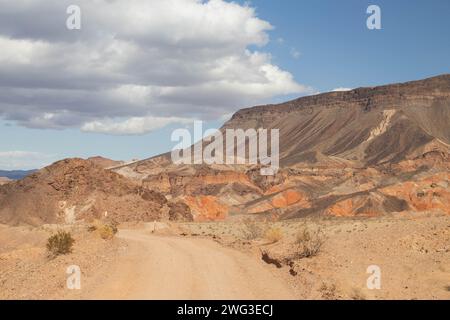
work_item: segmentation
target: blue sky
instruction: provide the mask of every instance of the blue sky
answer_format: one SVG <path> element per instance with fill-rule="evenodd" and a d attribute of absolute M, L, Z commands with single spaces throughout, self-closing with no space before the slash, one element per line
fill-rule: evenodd
<path fill-rule="evenodd" d="M 327 0 L 315 1 L 297 1 L 293 0 L 273 1 L 263 0 L 251 2 L 257 6 L 259 16 L 270 21 L 276 28 L 271 34 L 273 40 L 280 38 L 285 40 L 284 45 L 278 45 L 275 41 L 268 46 L 278 64 L 293 73 L 300 82 L 308 84 L 322 92 L 338 87 L 351 87 L 368 86 L 413 80 L 449 72 L 450 42 L 450 21 L 448 17 L 450 13 L 450 1 L 442 0 L 420 1 L 408 0 L 382 1 L 349 0 L 339 1 Z M 380 6 L 382 14 L 382 30 L 367 30 L 366 25 L 366 8 L 373 3 Z M 302 54 L 297 61 L 289 56 L 290 48 L 294 48 Z"/>
<path fill-rule="evenodd" d="M 291 74 L 296 83 L 312 89 L 304 92 L 286 93 L 281 90 L 270 95 L 258 97 L 258 101 L 269 103 L 285 100 L 313 92 L 324 92 L 339 88 L 353 88 L 414 80 L 450 72 L 450 18 L 450 0 L 415 1 L 397 0 L 393 1 L 337 0 L 308 1 L 288 0 L 277 1 L 255 0 L 250 2 L 238 1 L 242 5 L 247 3 L 256 9 L 256 17 L 272 25 L 273 29 L 266 32 L 271 40 L 265 45 L 251 43 L 246 47 L 251 51 L 258 51 L 271 55 L 271 64 Z M 170 150 L 176 143 L 170 141 L 170 134 L 176 128 L 180 127 L 180 123 L 173 123 L 145 134 L 123 135 L 81 131 L 80 127 L 67 120 L 67 129 L 63 125 L 47 127 L 23 122 L 24 114 L 13 118 L 9 109 L 8 114 L 0 115 L 0 169 L 29 169 L 47 164 L 55 160 L 68 157 L 86 157 L 100 155 L 115 159 L 127 160 L 135 158 L 144 158 Z M 371 3 L 380 6 L 382 15 L 382 30 L 368 30 L 366 26 L 366 9 Z M 206 127 L 219 127 L 224 121 L 219 111 L 206 117 Z M 248 107 L 249 100 L 243 96 L 241 105 L 236 105 L 240 100 L 231 101 L 232 107 L 224 110 L 232 112 L 242 107 Z M 5 88 L 12 87 L 0 69 L 0 78 L 5 77 L 1 82 Z M 209 106 L 195 112 L 200 113 L 215 108 L 212 101 Z M 185 105 L 184 116 L 188 115 L 192 105 Z M 214 102 L 214 89 L 208 93 Z M 24 107 L 17 103 L 14 108 L 19 110 Z M 224 98 L 219 93 L 216 101 Z M 119 109 L 115 114 L 121 114 Z"/>

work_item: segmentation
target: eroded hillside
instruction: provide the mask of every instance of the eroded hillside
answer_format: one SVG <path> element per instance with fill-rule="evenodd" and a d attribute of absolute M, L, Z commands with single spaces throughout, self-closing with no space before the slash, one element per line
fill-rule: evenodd
<path fill-rule="evenodd" d="M 261 176 L 258 166 L 206 165 L 173 165 L 168 154 L 117 168 L 116 172 L 140 182 L 146 188 L 155 190 L 187 204 L 197 220 L 219 220 L 242 215 L 250 215 L 267 218 L 290 218 L 318 214 L 340 216 L 373 216 L 396 212 L 440 210 L 448 213 L 449 202 L 448 181 L 450 132 L 450 75 L 406 83 L 370 88 L 361 88 L 346 92 L 335 92 L 300 98 L 283 104 L 261 106 L 240 110 L 220 130 L 257 128 L 280 129 L 280 158 L 282 169 L 274 176 Z"/>

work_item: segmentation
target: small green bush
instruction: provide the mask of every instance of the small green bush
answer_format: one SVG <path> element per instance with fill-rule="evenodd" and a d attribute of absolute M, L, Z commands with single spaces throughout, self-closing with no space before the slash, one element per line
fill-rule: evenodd
<path fill-rule="evenodd" d="M 51 256 L 55 257 L 55 256 L 68 254 L 72 252 L 74 242 L 75 242 L 70 233 L 71 232 L 62 231 L 58 231 L 57 233 L 49 237 L 46 245 L 47 249 Z"/>

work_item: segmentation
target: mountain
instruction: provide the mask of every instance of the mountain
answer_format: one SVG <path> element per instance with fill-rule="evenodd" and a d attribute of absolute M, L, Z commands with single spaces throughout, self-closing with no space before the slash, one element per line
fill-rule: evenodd
<path fill-rule="evenodd" d="M 221 129 L 279 129 L 280 133 L 280 153 L 281 169 L 276 176 L 261 176 L 257 166 L 197 165 L 174 165 L 167 154 L 117 168 L 117 172 L 141 182 L 147 188 L 156 190 L 189 205 L 197 220 L 212 220 L 252 214 L 260 217 L 291 218 L 314 214 L 341 216 L 370 216 L 398 212 L 438 210 L 450 212 L 449 194 L 447 190 L 450 142 L 450 74 L 423 80 L 368 88 L 360 88 L 345 92 L 333 92 L 304 97 L 281 104 L 259 106 L 238 111 Z"/>
<path fill-rule="evenodd" d="M 66 159 L 57 162 L 34 173 L 21 180 L 0 186 L 0 223 L 14 225 L 26 224 L 33 225 L 39 225 L 47 223 L 71 223 L 77 220 L 110 219 L 120 222 L 133 221 L 152 221 L 166 218 L 189 219 L 190 211 L 184 206 L 175 202 L 168 201 L 164 195 L 141 187 L 133 181 L 111 171 L 106 170 L 94 161 L 79 159 Z"/>
<path fill-rule="evenodd" d="M 109 217 L 119 221 L 151 221 L 160 219 L 209 221 L 253 217 L 257 219 L 288 219 L 314 215 L 337 216 L 360 216 L 365 217 L 399 213 L 403 214 L 437 212 L 450 215 L 450 74 L 423 80 L 369 88 L 360 88 L 345 92 L 334 92 L 301 98 L 277 105 L 259 106 L 238 111 L 221 129 L 280 129 L 280 170 L 273 176 L 261 176 L 261 165 L 173 164 L 168 154 L 130 163 L 121 163 L 97 157 L 86 160 L 69 159 L 58 162 L 18 181 L 0 186 L 0 223 L 17 224 L 39 224 Z"/>
<path fill-rule="evenodd" d="M 4 170 L 0 170 L 0 178 L 7 178 L 10 180 L 19 180 L 24 178 L 29 175 L 39 170 L 35 169 L 32 169 L 34 170 L 14 170 L 10 171 Z M 104 168 L 106 168 L 118 166 L 123 164 L 126 162 L 112 160 L 104 157 L 98 156 L 94 156 L 96 157 L 91 157 L 86 160 L 88 160 L 95 163 L 100 166 Z"/>
<path fill-rule="evenodd" d="M 369 88 L 361 88 L 344 92 L 334 92 L 301 98 L 283 104 L 261 106 L 238 111 L 223 128 L 280 128 L 281 163 L 285 166 L 341 162 L 353 167 L 361 167 L 389 163 L 397 163 L 402 160 L 414 158 L 429 150 L 447 150 L 450 139 L 450 131 L 448 127 L 450 116 L 450 74 L 419 81 Z"/>
<path fill-rule="evenodd" d="M 11 170 L 13 171 L 0 170 L 0 177 L 9 178 L 7 179 L 14 180 L 18 180 L 23 178 L 37 171 L 38 170 Z"/>

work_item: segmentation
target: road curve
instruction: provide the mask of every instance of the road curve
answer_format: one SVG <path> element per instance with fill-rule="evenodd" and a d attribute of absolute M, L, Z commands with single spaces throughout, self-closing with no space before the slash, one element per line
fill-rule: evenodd
<path fill-rule="evenodd" d="M 277 299 L 294 299 L 292 292 L 283 282 L 275 277 L 266 265 L 259 261 L 233 249 L 226 248 L 210 240 L 152 235 L 141 230 L 121 230 L 117 236 L 128 243 L 128 249 L 113 264 L 105 277 L 93 287 L 86 299 L 139 299 L 152 300 L 169 299 L 182 300 L 200 300 L 204 299 L 213 300 L 221 299 L 225 300 L 236 299 L 258 300 Z"/>

